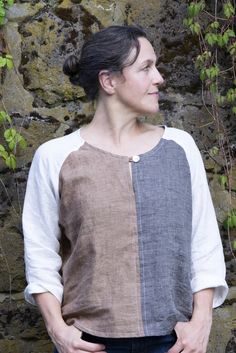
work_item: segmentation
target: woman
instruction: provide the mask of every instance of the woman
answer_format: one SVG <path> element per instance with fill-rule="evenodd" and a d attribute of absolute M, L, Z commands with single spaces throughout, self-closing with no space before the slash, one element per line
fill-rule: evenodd
<path fill-rule="evenodd" d="M 96 111 L 92 122 L 71 134 L 45 143 L 36 152 L 29 175 L 23 215 L 26 270 L 28 285 L 25 291 L 26 300 L 40 307 L 49 334 L 59 353 L 85 353 L 89 352 L 126 353 L 175 353 L 206 352 L 212 318 L 212 308 L 220 305 L 226 297 L 225 268 L 221 242 L 201 156 L 191 136 L 186 132 L 165 126 L 156 126 L 142 122 L 138 118 L 143 115 L 150 115 L 158 112 L 159 88 L 164 81 L 156 67 L 156 55 L 143 30 L 133 26 L 111 26 L 93 35 L 82 48 L 80 57 L 72 55 L 65 61 L 64 70 L 73 84 L 82 86 L 89 99 L 96 100 Z"/>

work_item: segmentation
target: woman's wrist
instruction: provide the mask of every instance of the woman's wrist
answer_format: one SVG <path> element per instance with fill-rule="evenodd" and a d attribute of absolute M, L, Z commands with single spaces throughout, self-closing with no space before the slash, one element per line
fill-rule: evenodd
<path fill-rule="evenodd" d="M 212 305 L 213 301 L 214 289 L 212 288 L 208 288 L 195 293 L 194 292 L 193 301 L 193 312 L 192 316 L 191 321 L 200 322 L 205 322 L 211 324 L 212 320 Z"/>

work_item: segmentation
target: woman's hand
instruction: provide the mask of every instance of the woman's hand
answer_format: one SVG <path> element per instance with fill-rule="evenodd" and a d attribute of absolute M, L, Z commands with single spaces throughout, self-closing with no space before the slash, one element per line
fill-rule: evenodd
<path fill-rule="evenodd" d="M 192 320 L 188 322 L 178 322 L 175 327 L 175 331 L 177 336 L 177 340 L 175 344 L 167 353 L 206 353 L 211 327 L 211 320 L 207 320 L 203 322 Z"/>
<path fill-rule="evenodd" d="M 105 346 L 101 344 L 91 343 L 81 339 L 81 332 L 73 326 L 69 326 L 65 324 L 60 324 L 53 328 L 50 333 L 50 336 L 59 353 L 88 353 L 92 352 L 97 353 L 106 353 L 104 350 Z"/>
<path fill-rule="evenodd" d="M 214 289 L 208 288 L 195 293 L 194 292 L 193 299 L 193 312 L 191 320 L 188 322 L 178 322 L 174 328 L 177 336 L 177 340 L 175 344 L 167 353 L 206 353 L 212 322 L 212 305 L 213 301 Z"/>
<path fill-rule="evenodd" d="M 73 326 L 70 326 L 66 324 L 62 317 L 61 310 L 61 304 L 55 296 L 49 292 L 46 292 L 33 295 L 37 304 L 39 307 L 43 317 L 48 333 L 57 349 L 59 353 L 107 353 L 103 350 L 105 349 L 104 345 L 91 343 L 81 339 L 81 332 Z"/>

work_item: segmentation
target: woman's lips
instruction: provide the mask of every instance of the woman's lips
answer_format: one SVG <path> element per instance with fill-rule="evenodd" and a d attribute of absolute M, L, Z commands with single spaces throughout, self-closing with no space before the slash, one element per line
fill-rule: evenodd
<path fill-rule="evenodd" d="M 149 93 L 149 95 L 153 95 L 159 97 L 159 92 L 151 92 L 153 93 Z"/>

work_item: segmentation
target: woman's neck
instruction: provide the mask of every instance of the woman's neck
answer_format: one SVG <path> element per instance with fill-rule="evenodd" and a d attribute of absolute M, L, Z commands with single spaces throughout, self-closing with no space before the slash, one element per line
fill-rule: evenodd
<path fill-rule="evenodd" d="M 109 104 L 104 104 L 104 102 L 98 102 L 95 114 L 93 120 L 87 125 L 85 129 L 87 134 L 97 136 L 97 139 L 104 139 L 109 142 L 118 147 L 123 144 L 123 142 L 131 139 L 137 137 L 141 133 L 143 128 L 143 124 L 139 121 L 137 116 L 134 112 L 126 111 L 120 107 Z"/>

